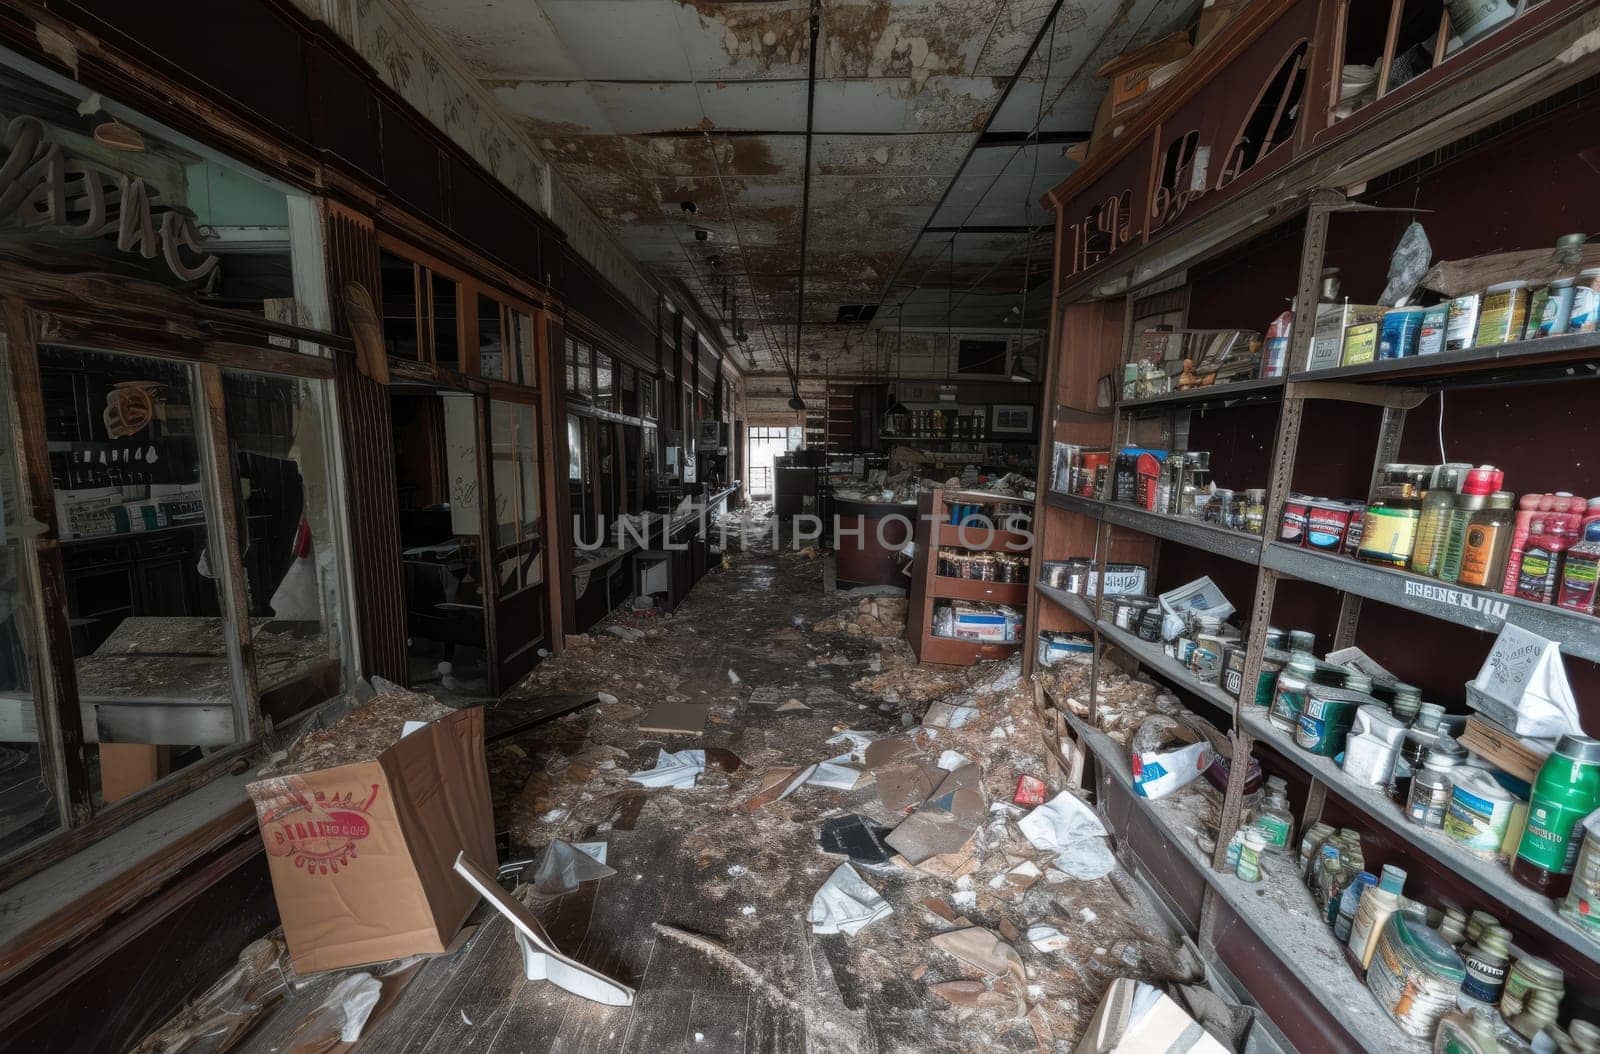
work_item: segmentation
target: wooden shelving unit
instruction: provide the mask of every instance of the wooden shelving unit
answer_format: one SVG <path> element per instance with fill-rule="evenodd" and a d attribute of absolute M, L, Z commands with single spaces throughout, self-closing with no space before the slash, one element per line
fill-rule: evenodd
<path fill-rule="evenodd" d="M 1553 152 L 1533 149 L 1489 173 L 1475 164 L 1558 125 L 1563 106 L 1593 105 L 1593 91 L 1543 65 L 1564 34 L 1600 24 L 1600 10 L 1565 4 L 1520 14 L 1488 45 L 1477 41 L 1338 122 L 1326 112 L 1339 83 L 1341 35 L 1313 61 L 1299 132 L 1262 179 L 1250 176 L 1221 195 L 1213 186 L 1164 216 L 1167 148 L 1221 69 L 1235 80 L 1254 58 L 1243 43 L 1225 65 L 1191 65 L 1158 102 L 1050 196 L 1057 209 L 1057 273 L 1041 432 L 1034 565 L 1063 558 L 1146 565 L 1155 593 L 1209 573 L 1237 607 L 1246 647 L 1245 700 L 1195 678 L 1161 648 L 1103 620 L 1094 600 L 1034 582 L 1029 592 L 1024 672 L 1034 673 L 1034 641 L 1042 629 L 1089 633 L 1095 642 L 1085 717 L 1035 684 L 1038 701 L 1072 756 L 1092 764 L 1096 796 L 1128 863 L 1189 926 L 1204 959 L 1262 1007 L 1291 1045 L 1320 1050 L 1419 1049 L 1373 1003 L 1357 973 L 1327 948 L 1332 935 L 1306 912 L 1308 897 L 1292 873 L 1248 886 L 1223 870 L 1224 847 L 1243 816 L 1246 757 L 1290 781 L 1297 832 L 1318 819 L 1360 831 L 1371 870 L 1392 861 L 1410 872 L 1407 893 L 1432 905 L 1487 910 L 1513 931 L 1513 957 L 1540 955 L 1566 971 L 1569 1005 L 1600 1000 L 1600 948 L 1559 914 L 1556 903 L 1519 884 L 1503 863 L 1471 856 L 1439 832 L 1414 825 L 1386 794 L 1354 784 L 1333 761 L 1303 752 L 1253 704 L 1269 624 L 1316 631 L 1319 654 L 1357 645 L 1401 673 L 1435 674 L 1425 695 L 1461 712 L 1463 691 L 1500 627 L 1513 623 L 1560 642 L 1589 732 L 1600 732 L 1593 700 L 1600 673 L 1600 619 L 1278 542 L 1277 529 L 1290 488 L 1327 497 L 1366 498 L 1384 463 L 1446 460 L 1496 463 L 1514 492 L 1600 491 L 1600 476 L 1586 465 L 1588 411 L 1600 376 L 1600 333 L 1576 333 L 1427 356 L 1307 370 L 1324 267 L 1339 267 L 1349 303 L 1377 303 L 1390 253 L 1409 218 L 1390 224 L 1377 211 L 1415 207 L 1428 233 L 1452 231 L 1446 259 L 1549 246 L 1566 230 L 1556 204 L 1539 202 L 1513 242 L 1485 233 L 1508 218 L 1485 214 L 1486 200 L 1530 186 L 1560 168 Z M 1190 817 L 1131 793 L 1125 750 L 1097 730 L 1099 671 L 1110 663 L 1163 683 L 1234 738 L 1234 781 L 1223 797 L 1214 855 L 1200 850 Z M 1267 489 L 1263 536 L 1050 489 L 1055 441 L 1095 448 L 1209 449 L 1219 485 Z M 1261 328 L 1291 299 L 1297 304 L 1285 375 L 1119 400 L 1123 368 L 1149 318 L 1176 329 Z M 1263 40 L 1295 19 L 1338 31 L 1351 7 L 1328 3 L 1313 20 L 1297 4 L 1246 16 Z M 1108 242 L 1101 208 L 1128 185 L 1131 189 Z M 1519 85 L 1490 100 L 1488 84 Z M 1219 88 L 1216 107 L 1238 104 Z"/>
<path fill-rule="evenodd" d="M 945 665 L 971 665 L 979 661 L 1005 658 L 1016 652 L 1021 643 L 983 643 L 935 635 L 931 626 L 937 600 L 965 600 L 1007 605 L 1022 611 L 1029 600 L 1031 570 L 1019 580 L 1007 583 L 956 578 L 938 574 L 939 548 L 957 547 L 972 552 L 992 552 L 1026 556 L 1031 551 L 1028 533 L 978 525 L 957 525 L 949 522 L 948 504 L 1027 505 L 1024 500 L 998 495 L 937 489 L 920 496 L 915 537 L 916 550 L 908 608 L 906 637 L 920 661 Z"/>

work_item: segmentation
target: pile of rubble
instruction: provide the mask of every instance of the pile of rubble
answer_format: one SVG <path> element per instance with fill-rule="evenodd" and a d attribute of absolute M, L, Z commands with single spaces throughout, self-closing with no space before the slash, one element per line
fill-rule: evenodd
<path fill-rule="evenodd" d="M 853 611 L 847 610 L 834 617 L 822 621 L 814 627 L 818 633 L 843 633 L 854 636 L 864 636 L 876 639 L 898 638 L 905 630 L 908 602 L 906 598 L 894 596 L 872 596 L 861 599 Z"/>

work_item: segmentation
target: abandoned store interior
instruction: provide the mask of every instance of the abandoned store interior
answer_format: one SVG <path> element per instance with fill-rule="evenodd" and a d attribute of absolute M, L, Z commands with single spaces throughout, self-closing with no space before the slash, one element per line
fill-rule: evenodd
<path fill-rule="evenodd" d="M 6 0 L 0 16 L 0 1050 L 86 1054 L 1045 1052 L 1052 1054 L 1600 1054 L 1600 322 L 1600 0 L 169 0 Z"/>

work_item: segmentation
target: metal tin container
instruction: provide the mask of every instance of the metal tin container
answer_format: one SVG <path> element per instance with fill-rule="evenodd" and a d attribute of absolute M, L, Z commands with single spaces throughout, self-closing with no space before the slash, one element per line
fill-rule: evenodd
<path fill-rule="evenodd" d="M 1303 545 L 1310 498 L 1300 494 L 1291 494 L 1284 503 L 1277 540 L 1294 545 Z"/>
<path fill-rule="evenodd" d="M 1359 708 L 1366 705 L 1377 705 L 1372 697 L 1362 692 L 1313 684 L 1308 690 L 1306 704 L 1298 718 L 1295 736 L 1297 745 L 1310 753 L 1332 758 L 1344 750 L 1346 738 L 1354 722 Z"/>

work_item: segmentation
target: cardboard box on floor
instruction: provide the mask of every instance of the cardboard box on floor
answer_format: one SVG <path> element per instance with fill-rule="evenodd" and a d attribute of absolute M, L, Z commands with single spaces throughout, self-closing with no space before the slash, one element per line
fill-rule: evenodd
<path fill-rule="evenodd" d="M 293 775 L 265 778 L 250 784 L 287 944 L 296 971 L 303 974 L 444 951 L 477 902 L 477 893 L 453 873 L 454 859 L 462 849 L 485 868 L 497 862 L 484 743 L 483 709 L 474 707 L 437 719 L 399 740 L 374 759 Z"/>
<path fill-rule="evenodd" d="M 1087 1029 L 1074 1049 L 1074 1054 L 1144 1054 L 1151 1051 L 1162 1051 L 1171 1054 L 1228 1054 L 1227 1048 L 1210 1034 L 1176 1002 L 1164 993 L 1130 978 L 1114 978 Z"/>

